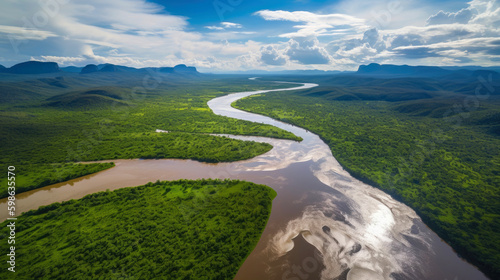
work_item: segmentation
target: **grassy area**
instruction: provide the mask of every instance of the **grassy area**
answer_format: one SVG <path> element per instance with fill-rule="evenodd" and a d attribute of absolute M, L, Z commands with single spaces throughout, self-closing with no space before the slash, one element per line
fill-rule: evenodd
<path fill-rule="evenodd" d="M 464 110 L 463 103 L 471 95 L 444 91 L 438 88 L 423 90 L 417 95 L 413 94 L 416 90 L 405 92 L 403 88 L 383 87 L 379 85 L 389 81 L 360 81 L 355 88 L 344 85 L 330 85 L 295 93 L 270 93 L 237 101 L 236 107 L 265 115 L 303 127 L 319 135 L 330 147 L 333 154 L 352 175 L 380 188 L 415 209 L 426 223 L 463 256 L 494 278 L 500 275 L 500 211 L 500 138 L 498 121 L 500 102 L 498 95 L 493 95 L 485 102 L 481 99 L 472 110 Z M 424 81 L 418 81 L 415 86 L 429 85 Z M 431 80 L 430 84 L 440 86 L 438 82 Z M 378 84 L 374 89 L 368 86 L 374 83 Z"/>
<path fill-rule="evenodd" d="M 44 164 L 22 165 L 13 170 L 16 175 L 16 193 L 20 193 L 45 186 L 65 181 L 101 171 L 113 167 L 115 163 L 99 163 L 83 164 L 61 163 L 56 164 Z M 0 198 L 8 197 L 7 188 L 2 188 L 0 194 Z M 7 177 L 0 179 L 0 185 L 7 186 Z M 8 170 L 6 166 L 4 170 Z"/>
<path fill-rule="evenodd" d="M 200 180 L 195 181 L 182 180 L 178 181 L 149 183 L 142 186 L 92 194 L 81 199 L 45 206 L 21 215 L 16 222 L 16 268 L 15 279 L 200 279 L 233 279 L 242 263 L 256 245 L 269 217 L 275 192 L 268 187 L 242 181 Z M 0 270 L 0 279 L 11 279 L 13 273 L 5 268 L 8 257 L 3 253 L 4 269 Z M 5 221 L 0 230 L 1 239 L 5 241 L 9 233 Z M 1 252 L 9 252 L 8 242 L 1 242 L 0 247 Z"/>
<path fill-rule="evenodd" d="M 243 141 L 207 135 L 211 133 L 253 135 L 301 140 L 293 134 L 268 125 L 258 124 L 214 115 L 205 103 L 212 98 L 233 92 L 292 86 L 265 82 L 256 82 L 241 78 L 196 78 L 184 79 L 180 77 L 161 76 L 162 83 L 145 89 L 142 75 L 112 73 L 93 76 L 66 73 L 63 77 L 25 78 L 26 80 L 0 82 L 0 96 L 4 99 L 0 106 L 0 140 L 2 144 L 0 163 L 4 170 L 13 164 L 18 170 L 18 192 L 40 187 L 51 183 L 70 179 L 101 170 L 94 165 L 69 165 L 52 173 L 47 171 L 55 164 L 108 159 L 145 158 L 170 158 L 193 159 L 206 162 L 235 161 L 250 158 L 268 151 L 272 148 L 269 144 Z M 166 130 L 170 133 L 155 133 L 156 129 Z"/>

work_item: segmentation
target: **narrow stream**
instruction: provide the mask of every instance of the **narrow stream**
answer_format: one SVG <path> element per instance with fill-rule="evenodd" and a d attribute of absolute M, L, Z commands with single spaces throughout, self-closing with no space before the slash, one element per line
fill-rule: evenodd
<path fill-rule="evenodd" d="M 358 181 L 342 168 L 332 155 L 328 146 L 316 135 L 298 127 L 283 123 L 267 117 L 238 110 L 230 106 L 234 101 L 247 96 L 266 92 L 305 89 L 317 86 L 316 84 L 306 84 L 293 88 L 236 93 L 210 100 L 208 104 L 215 114 L 272 125 L 283 129 L 303 138 L 302 142 L 257 137 L 237 136 L 227 136 L 232 138 L 270 143 L 275 147 L 270 152 L 245 161 L 230 163 L 209 164 L 188 160 L 167 159 L 163 160 L 114 160 L 116 167 L 88 176 L 23 193 L 17 195 L 18 213 L 51 203 L 80 198 L 88 194 L 100 191 L 144 184 L 151 181 L 164 180 L 211 178 L 227 178 L 245 180 L 268 185 L 277 191 L 278 195 L 274 200 L 271 216 L 259 243 L 240 269 L 235 279 L 291 279 L 348 279 L 353 280 L 402 279 L 479 280 L 487 278 L 473 266 L 459 258 L 455 252 L 424 224 L 412 209 L 396 201 L 382 191 Z M 6 199 L 1 199 L 0 208 L 6 209 Z M 7 211 L 1 211 L 0 218 L 5 221 Z"/>

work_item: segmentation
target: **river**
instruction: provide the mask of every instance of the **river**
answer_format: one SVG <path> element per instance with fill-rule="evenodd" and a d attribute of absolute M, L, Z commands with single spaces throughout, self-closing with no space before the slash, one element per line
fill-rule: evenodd
<path fill-rule="evenodd" d="M 17 211 L 22 212 L 55 202 L 76 199 L 95 192 L 145 184 L 150 181 L 163 180 L 212 178 L 227 178 L 245 180 L 270 186 L 279 193 L 274 201 L 271 216 L 261 238 L 253 251 L 241 267 L 235 279 L 287 279 L 291 280 L 308 279 L 347 279 L 351 280 L 404 279 L 446 279 L 451 280 L 472 279 L 476 280 L 487 279 L 479 270 L 461 259 L 453 250 L 425 225 L 413 210 L 378 189 L 358 181 L 342 168 L 333 156 L 329 148 L 318 136 L 303 129 L 267 117 L 238 110 L 230 106 L 234 101 L 247 96 L 266 92 L 305 89 L 318 85 L 306 83 L 299 87 L 236 93 L 209 100 L 208 105 L 215 114 L 276 126 L 303 138 L 302 142 L 259 137 L 237 136 L 227 135 L 232 138 L 270 143 L 274 148 L 267 153 L 248 160 L 230 163 L 207 164 L 189 160 L 166 159 L 162 160 L 114 160 L 116 167 L 98 173 L 23 193 L 17 195 Z M 1 199 L 0 208 L 6 209 L 6 199 Z M 5 220 L 6 211 L 1 211 L 0 219 Z"/>

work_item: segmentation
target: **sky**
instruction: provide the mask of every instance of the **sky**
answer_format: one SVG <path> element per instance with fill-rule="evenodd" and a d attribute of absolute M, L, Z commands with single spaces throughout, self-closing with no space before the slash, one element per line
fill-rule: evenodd
<path fill-rule="evenodd" d="M 8 67 L 27 60 L 54 61 L 62 67 L 109 63 L 134 67 L 171 66 L 181 63 L 196 67 L 202 72 L 219 72 L 257 70 L 273 71 L 303 69 L 336 70 L 355 70 L 359 65 L 372 63 L 421 65 L 456 66 L 471 65 L 500 66 L 500 0 L 447 1 L 407 0 L 370 1 L 366 0 L 343 0 L 333 1 L 311 0 L 266 1 L 256 0 L 186 0 L 182 1 L 146 0 L 1 0 L 0 5 L 0 64 Z"/>

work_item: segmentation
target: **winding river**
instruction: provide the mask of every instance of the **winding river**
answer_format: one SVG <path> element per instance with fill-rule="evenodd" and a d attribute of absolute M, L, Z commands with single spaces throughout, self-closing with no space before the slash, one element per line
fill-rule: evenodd
<path fill-rule="evenodd" d="M 211 178 L 227 178 L 245 180 L 268 185 L 277 191 L 269 221 L 260 240 L 234 279 L 287 279 L 291 280 L 322 279 L 376 280 L 381 279 L 438 279 L 442 280 L 487 279 L 480 271 L 457 256 L 453 250 L 425 225 L 413 210 L 378 189 L 360 182 L 343 169 L 333 156 L 329 148 L 318 136 L 303 129 L 263 116 L 241 111 L 230 106 L 234 101 L 248 96 L 267 92 L 304 89 L 318 86 L 306 83 L 299 87 L 236 93 L 209 100 L 208 105 L 215 114 L 276 126 L 303 138 L 301 142 L 260 137 L 228 136 L 232 138 L 270 143 L 274 148 L 267 153 L 248 160 L 231 163 L 208 164 L 189 160 L 166 159 L 162 160 L 114 160 L 116 167 L 88 176 L 23 193 L 17 195 L 18 213 L 55 202 L 77 199 L 94 192 L 144 184 L 151 181 L 164 180 Z M 0 209 L 6 209 L 6 199 L 0 201 Z M 0 211 L 2 220 L 6 219 L 6 211 Z"/>

